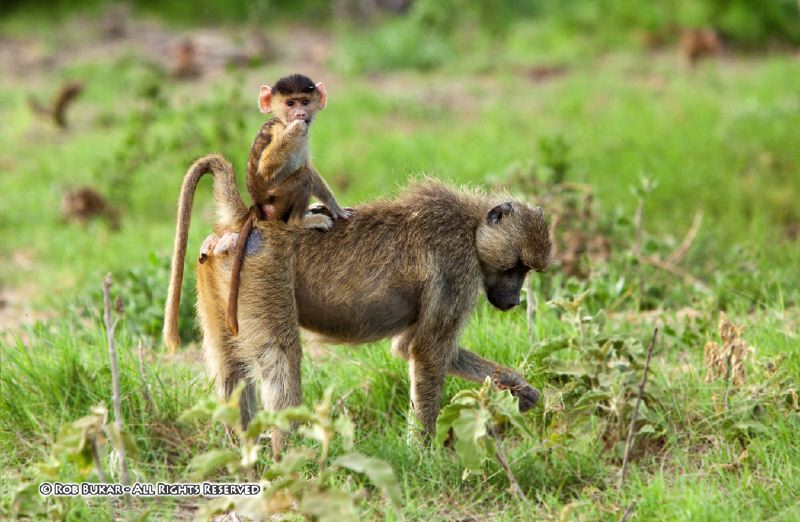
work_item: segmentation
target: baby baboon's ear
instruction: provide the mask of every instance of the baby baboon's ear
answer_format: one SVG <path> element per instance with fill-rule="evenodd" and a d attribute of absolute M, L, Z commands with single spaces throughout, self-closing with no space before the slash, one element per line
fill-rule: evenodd
<path fill-rule="evenodd" d="M 259 107 L 261 112 L 266 114 L 272 111 L 272 90 L 270 86 L 265 85 L 260 87 L 259 100 Z"/>
<path fill-rule="evenodd" d="M 496 206 L 490 210 L 487 216 L 487 220 L 488 224 L 493 225 L 499 223 L 504 216 L 508 215 L 512 212 L 513 208 L 512 202 L 508 201 L 503 203 Z"/>

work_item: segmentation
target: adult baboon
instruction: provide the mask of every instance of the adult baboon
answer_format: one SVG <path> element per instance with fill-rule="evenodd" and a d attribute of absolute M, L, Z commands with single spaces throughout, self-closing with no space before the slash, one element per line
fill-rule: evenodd
<path fill-rule="evenodd" d="M 240 334 L 232 338 L 225 325 L 226 303 L 232 258 L 230 242 L 197 265 L 198 309 L 204 336 L 203 347 L 209 371 L 216 379 L 219 392 L 227 396 L 241 379 L 248 383 L 242 401 L 242 420 L 246 424 L 254 411 L 255 384 L 260 382 L 264 407 L 277 410 L 301 403 L 300 369 L 301 351 L 298 325 L 336 343 L 362 343 L 392 337 L 393 352 L 409 360 L 412 408 L 428 434 L 433 434 L 447 372 L 481 383 L 487 376 L 519 398 L 520 411 L 533 407 L 540 394 L 512 370 L 485 359 L 458 346 L 458 337 L 483 287 L 491 305 L 506 311 L 519 303 L 519 293 L 528 270 L 543 271 L 549 262 L 550 246 L 547 225 L 541 210 L 506 198 L 453 189 L 432 180 L 410 185 L 397 198 L 358 205 L 349 221 L 338 220 L 328 232 L 294 228 L 280 221 L 258 221 L 247 241 L 246 256 L 241 278 L 239 302 Z M 242 202 L 221 200 L 219 205 L 238 207 Z M 214 191 L 219 195 L 236 191 Z M 212 241 L 203 245 L 213 250 Z"/>

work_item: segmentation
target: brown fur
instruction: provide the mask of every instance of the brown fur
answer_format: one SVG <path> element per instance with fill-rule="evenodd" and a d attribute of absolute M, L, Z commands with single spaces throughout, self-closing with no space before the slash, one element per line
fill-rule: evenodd
<path fill-rule="evenodd" d="M 173 49 L 173 64 L 170 72 L 171 76 L 177 79 L 192 79 L 198 77 L 203 73 L 197 59 L 197 50 L 193 42 L 190 38 L 186 38 L 175 45 Z"/>
<path fill-rule="evenodd" d="M 220 254 L 197 266 L 198 311 L 204 336 L 203 347 L 209 373 L 215 377 L 219 393 L 227 397 L 241 379 L 247 383 L 246 400 L 242 400 L 242 420 L 246 424 L 254 410 L 255 383 L 260 383 L 264 407 L 271 410 L 297 405 L 301 399 L 299 326 L 314 332 L 327 340 L 343 343 L 362 343 L 393 337 L 393 351 L 410 362 L 412 407 L 427 434 L 433 434 L 446 373 L 481 382 L 487 377 L 519 397 L 521 411 L 533 406 L 540 395 L 520 375 L 458 346 L 459 335 L 483 287 L 494 305 L 506 310 L 517 302 L 526 269 L 544 270 L 549 261 L 550 245 L 548 228 L 540 210 L 493 196 L 455 190 L 430 181 L 408 187 L 398 198 L 359 206 L 350 221 L 339 221 L 327 232 L 292 228 L 278 221 L 258 221 L 248 241 L 246 269 L 241 273 L 240 334 L 233 338 L 224 326 L 225 308 L 223 298 L 230 280 L 232 256 Z M 275 450 L 280 448 L 280 433 L 272 443 Z"/>
<path fill-rule="evenodd" d="M 58 127 L 63 129 L 67 128 L 66 111 L 70 104 L 82 93 L 84 88 L 82 83 L 77 82 L 68 82 L 58 92 L 49 106 L 43 106 L 39 101 L 32 97 L 28 98 L 28 104 L 35 113 L 51 119 Z"/>
<path fill-rule="evenodd" d="M 705 29 L 686 29 L 681 33 L 679 45 L 683 56 L 689 65 L 693 67 L 703 58 L 718 55 L 722 49 L 722 44 L 716 31 L 712 29 L 707 28 Z"/>
<path fill-rule="evenodd" d="M 109 205 L 104 196 L 94 189 L 90 187 L 82 187 L 66 192 L 62 198 L 60 210 L 62 215 L 66 221 L 74 222 L 82 224 L 93 218 L 100 217 L 106 218 L 111 228 L 115 230 L 119 228 L 119 214 L 117 210 Z"/>

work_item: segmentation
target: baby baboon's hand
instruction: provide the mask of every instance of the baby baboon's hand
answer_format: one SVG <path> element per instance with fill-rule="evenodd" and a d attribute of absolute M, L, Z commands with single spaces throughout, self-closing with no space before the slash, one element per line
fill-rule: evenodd
<path fill-rule="evenodd" d="M 353 212 L 352 208 L 342 208 L 337 206 L 329 208 L 331 216 L 334 220 L 339 219 L 348 219 L 352 216 Z"/>
<path fill-rule="evenodd" d="M 308 124 L 303 120 L 297 120 L 290 122 L 286 129 L 286 134 L 291 137 L 305 136 L 308 132 Z"/>

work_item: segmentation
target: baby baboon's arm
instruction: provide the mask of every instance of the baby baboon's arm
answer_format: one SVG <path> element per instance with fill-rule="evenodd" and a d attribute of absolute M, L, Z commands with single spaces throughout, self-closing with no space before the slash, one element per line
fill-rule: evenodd
<path fill-rule="evenodd" d="M 253 194 L 263 195 L 282 184 L 288 176 L 294 173 L 298 166 L 289 161 L 294 154 L 298 146 L 302 145 L 301 141 L 308 131 L 308 125 L 303 120 L 295 120 L 288 125 L 282 135 L 276 139 L 274 138 L 261 154 L 254 179 L 250 180 L 253 185 L 249 190 Z"/>
<path fill-rule="evenodd" d="M 311 183 L 311 194 L 315 197 L 327 207 L 333 219 L 345 218 L 346 219 L 350 217 L 352 212 L 346 209 L 342 209 L 338 204 L 333 194 L 322 177 L 313 165 L 309 162 L 306 166 Z"/>

